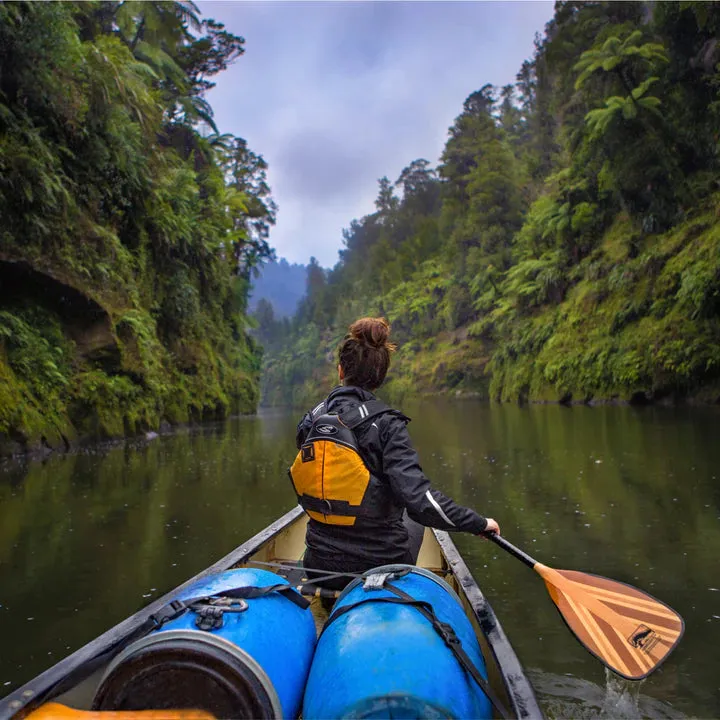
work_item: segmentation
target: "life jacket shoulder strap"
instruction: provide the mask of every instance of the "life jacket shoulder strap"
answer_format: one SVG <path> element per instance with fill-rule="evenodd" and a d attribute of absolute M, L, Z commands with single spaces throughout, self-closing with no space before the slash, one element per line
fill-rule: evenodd
<path fill-rule="evenodd" d="M 391 408 L 386 404 L 380 400 L 374 399 L 362 403 L 340 415 L 343 424 L 351 430 L 354 430 L 361 425 L 380 415 L 389 414 L 396 415 L 408 423 L 410 419 L 398 411 Z"/>
<path fill-rule="evenodd" d="M 311 416 L 314 422 L 318 417 L 327 413 L 327 404 L 326 400 L 324 400 L 309 412 Z"/>

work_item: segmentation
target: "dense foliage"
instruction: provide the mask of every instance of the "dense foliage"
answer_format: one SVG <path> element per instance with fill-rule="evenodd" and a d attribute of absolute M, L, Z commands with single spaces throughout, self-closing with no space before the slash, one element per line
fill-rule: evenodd
<path fill-rule="evenodd" d="M 191 2 L 126 2 L 0 3 L 0 428 L 0 437 L 29 445 L 62 445 L 77 436 L 113 436 L 158 427 L 162 421 L 177 422 L 256 408 L 260 353 L 247 334 L 246 302 L 251 267 L 272 254 L 266 239 L 276 211 L 266 181 L 266 163 L 240 138 L 218 134 L 205 94 L 215 76 L 243 53 L 244 40 L 211 19 L 201 19 Z"/>
<path fill-rule="evenodd" d="M 401 345 L 386 391 L 391 395 L 421 391 L 473 392 L 505 400 L 643 400 L 688 397 L 714 401 L 720 397 L 720 194 L 718 186 L 720 121 L 719 6 L 710 3 L 570 2 L 556 2 L 554 16 L 512 85 L 499 89 L 486 85 L 469 96 L 452 127 L 438 168 L 421 159 L 410 164 L 395 182 L 381 178 L 375 212 L 349 224 L 339 264 L 329 272 L 309 266 L 306 298 L 287 332 L 267 327 L 266 401 L 313 402 L 333 381 L 333 351 L 349 322 L 364 313 L 386 314 Z"/>

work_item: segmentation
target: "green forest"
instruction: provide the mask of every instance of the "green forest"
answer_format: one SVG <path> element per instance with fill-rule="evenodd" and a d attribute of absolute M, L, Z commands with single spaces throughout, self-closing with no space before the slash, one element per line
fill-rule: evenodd
<path fill-rule="evenodd" d="M 248 299 L 254 271 L 274 255 L 268 236 L 278 213 L 267 181 L 267 162 L 241 138 L 218 132 L 207 96 L 216 76 L 244 54 L 244 40 L 188 2 L 102 2 L 0 3 L 0 454 L 26 449 L 67 448 L 86 438 L 109 438 L 256 410 L 260 396 L 261 373 L 266 404 L 312 404 L 335 383 L 334 352 L 350 321 L 366 314 L 387 316 L 399 345 L 385 393 L 391 400 L 412 393 L 448 393 L 511 401 L 717 402 L 720 398 L 720 144 L 720 9 L 714 3 L 561 2 L 512 84 L 499 88 L 486 84 L 468 96 L 452 126 L 438 166 L 417 158 L 395 180 L 380 178 L 374 212 L 348 223 L 338 264 L 329 272 L 311 259 L 306 294 L 293 318 L 278 318 L 266 301 L 249 316 Z"/>
<path fill-rule="evenodd" d="M 381 394 L 391 399 L 418 393 L 452 393 L 516 402 L 717 402 L 720 398 L 720 95 L 720 6 L 714 3 L 574 2 L 556 2 L 553 18 L 536 38 L 534 55 L 520 66 L 515 83 L 499 88 L 487 84 L 469 95 L 451 128 L 438 167 L 423 159 L 411 161 L 395 181 L 380 178 L 375 211 L 348 224 L 338 264 L 328 272 L 312 260 L 307 273 L 307 294 L 293 319 L 276 320 L 267 304 L 257 309 L 258 336 L 265 347 L 263 396 L 266 403 L 313 404 L 336 383 L 335 351 L 350 322 L 363 315 L 385 315 L 400 346 Z"/>
<path fill-rule="evenodd" d="M 17 2 L 0 4 L 0 451 L 68 447 L 85 438 L 107 438 L 157 429 L 164 423 L 199 421 L 257 409 L 261 350 L 248 334 L 247 297 L 253 268 L 273 254 L 267 239 L 277 211 L 266 180 L 267 163 L 241 138 L 218 133 L 206 95 L 215 76 L 244 53 L 244 39 L 227 31 L 221 22 L 202 18 L 192 2 L 104 2 Z"/>

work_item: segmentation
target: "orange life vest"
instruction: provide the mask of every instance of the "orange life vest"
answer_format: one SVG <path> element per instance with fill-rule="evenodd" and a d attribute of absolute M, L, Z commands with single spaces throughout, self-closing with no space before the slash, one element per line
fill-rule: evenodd
<path fill-rule="evenodd" d="M 379 400 L 372 400 L 361 404 L 348 413 L 342 415 L 327 413 L 325 401 L 312 411 L 313 421 L 312 426 L 290 469 L 289 474 L 300 504 L 312 519 L 326 524 L 352 526 L 361 518 L 386 519 L 390 503 L 382 500 L 388 495 L 380 480 L 371 473 L 361 455 L 354 432 L 355 428 L 379 415 L 393 411 Z"/>

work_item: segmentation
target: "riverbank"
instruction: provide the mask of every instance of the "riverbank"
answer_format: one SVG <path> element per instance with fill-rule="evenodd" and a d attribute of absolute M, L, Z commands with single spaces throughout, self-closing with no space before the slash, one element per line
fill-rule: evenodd
<path fill-rule="evenodd" d="M 171 424 L 163 420 L 156 430 L 148 430 L 131 434 L 124 434 L 110 438 L 103 438 L 88 436 L 55 448 L 43 443 L 36 445 L 28 445 L 0 436 L 0 471 L 5 470 L 12 465 L 47 460 L 52 457 L 66 457 L 79 454 L 105 453 L 122 446 L 136 451 L 164 437 L 205 432 L 214 427 L 220 427 L 223 423 L 256 416 L 263 409 L 259 407 L 255 411 L 244 413 L 235 413 L 222 417 L 202 421 Z"/>
<path fill-rule="evenodd" d="M 253 266 L 273 254 L 265 239 L 276 212 L 266 180 L 267 163 L 240 136 L 222 135 L 222 153 L 205 130 L 214 128 L 212 108 L 203 97 L 213 77 L 242 55 L 244 39 L 226 30 L 222 24 L 171 4 L 159 14 L 150 6 L 101 6 L 81 3 L 0 3 L 0 115 L 2 127 L 0 158 L 0 450 L 64 450 L 86 442 L 159 431 L 162 424 L 197 422 L 256 410 L 261 351 L 248 334 L 247 300 Z M 144 34 L 148 22 L 158 33 Z"/>
<path fill-rule="evenodd" d="M 644 234 L 627 215 L 619 214 L 593 251 L 574 264 L 562 290 L 551 298 L 540 295 L 542 277 L 529 276 L 519 288 L 513 269 L 498 290 L 487 290 L 493 301 L 474 319 L 450 329 L 441 315 L 455 288 L 451 267 L 437 267 L 429 260 L 388 294 L 343 308 L 329 328 L 302 324 L 268 350 L 263 370 L 263 398 L 270 402 L 310 405 L 336 382 L 336 350 L 350 320 L 365 315 L 385 315 L 392 322 L 392 338 L 398 345 L 383 392 L 391 399 L 426 394 L 464 394 L 507 402 L 714 404 L 720 402 L 720 295 L 716 289 L 720 273 L 720 194 L 715 194 L 685 220 L 663 234 Z"/>
<path fill-rule="evenodd" d="M 162 431 L 166 427 L 222 419 L 233 414 L 255 413 L 258 400 L 260 351 L 246 334 L 232 333 L 230 327 L 207 320 L 205 334 L 165 339 L 146 308 L 113 308 L 82 320 L 80 315 L 69 316 L 65 308 L 55 309 L 47 299 L 28 295 L 3 298 L 7 304 L 0 311 L 0 456 L 25 452 L 33 454 L 67 450 L 93 442 Z M 75 290 L 75 299 L 83 296 Z"/>

